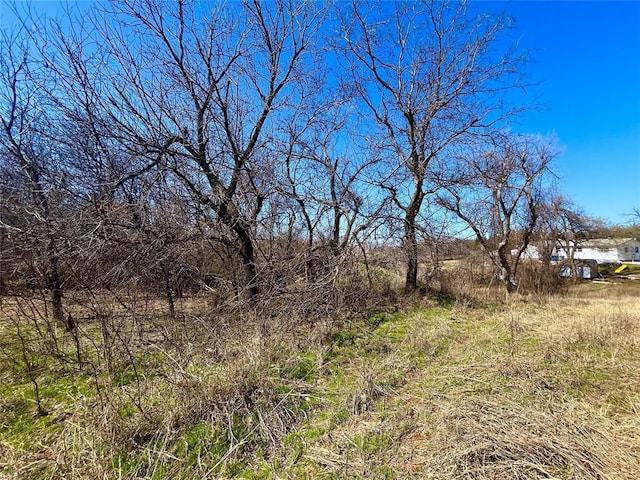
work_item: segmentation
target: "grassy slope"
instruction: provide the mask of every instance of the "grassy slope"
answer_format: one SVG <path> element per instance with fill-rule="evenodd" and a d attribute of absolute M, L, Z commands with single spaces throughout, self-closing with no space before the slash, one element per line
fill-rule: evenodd
<path fill-rule="evenodd" d="M 281 452 L 265 463 L 260 478 L 636 478 L 640 468 L 640 311 L 637 297 L 612 299 L 552 299 L 547 302 L 518 301 L 510 305 L 478 310 L 439 307 L 394 315 L 370 333 L 360 333 L 348 344 L 339 346 L 322 366 L 325 374 L 318 378 L 315 388 L 322 400 L 305 425 L 290 434 Z"/>
<path fill-rule="evenodd" d="M 227 346 L 227 366 L 223 373 L 210 359 L 194 356 L 183 375 L 161 383 L 161 374 L 145 383 L 146 416 L 139 415 L 126 401 L 109 403 L 113 416 L 90 414 L 97 401 L 82 378 L 60 377 L 45 381 L 43 394 L 48 415 L 35 417 L 30 384 L 24 379 L 4 384 L 0 393 L 0 478 L 236 478 L 259 479 L 314 478 L 444 478 L 614 478 L 635 479 L 640 467 L 640 301 L 637 286 L 624 292 L 611 285 L 589 285 L 576 290 L 571 297 L 540 300 L 520 299 L 501 305 L 473 309 L 455 305 L 430 305 L 348 321 L 323 344 L 287 341 L 250 348 L 246 344 L 260 341 L 257 335 Z M 121 430 L 99 426 L 106 421 L 123 423 Z M 229 366 L 244 351 L 248 357 Z M 129 440 L 115 439 L 115 432 Z"/>

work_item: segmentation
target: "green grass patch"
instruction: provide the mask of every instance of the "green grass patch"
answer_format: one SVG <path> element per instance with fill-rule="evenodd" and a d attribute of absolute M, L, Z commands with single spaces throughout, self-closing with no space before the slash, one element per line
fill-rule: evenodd
<path fill-rule="evenodd" d="M 587 312 L 588 302 L 548 304 L 539 299 L 473 309 L 461 307 L 443 298 L 434 307 L 352 316 L 335 323 L 332 332 L 323 331 L 317 344 L 281 340 L 263 345 L 238 339 L 221 354 L 211 358 L 204 347 L 192 354 L 171 350 L 134 352 L 136 372 L 124 356 L 109 378 L 104 370 L 97 378 L 114 400 L 106 409 L 116 424 L 113 438 L 103 433 L 92 447 L 96 464 L 105 467 L 104 477 L 165 479 L 222 478 L 268 479 L 287 478 L 383 479 L 458 478 L 473 470 L 489 478 L 532 478 L 547 472 L 558 478 L 631 478 L 623 470 L 635 471 L 634 438 L 625 430 L 637 414 L 640 359 L 637 354 L 637 320 L 633 308 L 602 308 L 606 315 Z M 24 453 L 55 444 L 65 428 L 65 418 L 96 404 L 94 379 L 85 372 L 74 374 L 57 365 L 48 365 L 37 373 L 46 414 L 38 417 L 31 384 L 22 364 L 2 372 L 8 381 L 0 386 L 0 434 L 16 460 Z M 70 477 L 73 469 L 35 460 L 29 472 L 33 478 Z M 91 433 L 79 415 L 72 424 L 86 435 Z M 143 409 L 135 406 L 140 394 Z"/>

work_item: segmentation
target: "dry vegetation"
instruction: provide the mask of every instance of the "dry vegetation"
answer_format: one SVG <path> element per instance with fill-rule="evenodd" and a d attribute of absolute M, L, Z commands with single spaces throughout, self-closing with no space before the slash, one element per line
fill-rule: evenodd
<path fill-rule="evenodd" d="M 530 101 L 508 93 L 524 91 L 526 52 L 520 51 L 511 20 L 464 2 L 302 2 L 285 0 L 226 2 L 131 0 L 86 3 L 87 10 L 68 5 L 58 20 L 15 6 L 16 29 L 0 29 L 0 427 L 0 479 L 22 479 L 547 478 L 633 478 L 638 466 L 639 281 L 577 285 L 560 280 L 551 247 L 586 239 L 589 223 L 551 186 L 550 161 L 559 153 L 554 139 L 515 133 L 508 126 Z M 541 261 L 529 261 L 528 246 L 539 247 Z"/>
<path fill-rule="evenodd" d="M 305 325 L 244 314 L 242 320 L 196 314 L 198 301 L 186 306 L 181 322 L 161 317 L 159 308 L 147 303 L 147 316 L 121 323 L 114 338 L 101 336 L 100 321 L 83 323 L 82 363 L 74 363 L 74 340 L 58 331 L 56 347 L 19 319 L 34 312 L 5 298 L 3 308 L 0 419 L 0 478 L 370 478 L 499 479 L 504 478 L 633 479 L 640 470 L 640 284 L 628 283 L 587 283 L 576 286 L 567 295 L 548 297 L 522 296 L 503 302 L 457 302 L 445 296 L 439 299 L 413 298 L 383 313 L 342 316 L 342 320 Z M 37 383 L 41 405 L 39 412 L 35 396 Z M 111 312 L 110 322 L 125 317 Z"/>

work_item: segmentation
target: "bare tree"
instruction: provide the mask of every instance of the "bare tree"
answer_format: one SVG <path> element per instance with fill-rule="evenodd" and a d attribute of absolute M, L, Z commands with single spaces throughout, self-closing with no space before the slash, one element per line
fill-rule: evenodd
<path fill-rule="evenodd" d="M 367 157 L 355 146 L 345 140 L 349 136 L 349 102 L 325 99 L 325 104 L 309 108 L 294 117 L 299 123 L 291 124 L 287 132 L 287 141 L 283 148 L 285 161 L 282 169 L 280 185 L 282 194 L 296 204 L 296 210 L 302 218 L 302 226 L 306 234 L 306 264 L 308 280 L 314 281 L 315 277 L 316 258 L 322 249 L 325 261 L 333 263 L 357 243 L 359 236 L 379 219 L 379 214 L 386 205 L 386 198 L 378 193 L 370 181 L 371 171 L 380 160 Z"/>
<path fill-rule="evenodd" d="M 593 221 L 571 201 L 558 194 L 548 206 L 547 215 L 542 219 L 546 225 L 553 243 L 552 247 L 555 251 L 564 253 L 564 256 L 570 267 L 573 278 L 577 281 L 577 267 L 575 259 L 575 255 L 580 243 L 588 238 L 590 233 L 594 227 Z"/>
<path fill-rule="evenodd" d="M 261 175 L 270 159 L 268 149 L 277 124 L 296 100 L 296 86 L 304 81 L 306 54 L 318 25 L 319 11 L 311 4 L 280 1 L 267 4 L 254 1 L 226 5 L 202 2 L 165 2 L 158 0 L 123 0 L 111 2 L 93 14 L 92 31 L 77 39 L 62 33 L 52 55 L 67 66 L 70 76 L 69 92 L 90 92 L 92 115 L 86 120 L 99 125 L 130 161 L 129 176 L 156 170 L 171 177 L 171 181 L 184 185 L 199 208 L 210 210 L 213 219 L 225 227 L 217 240 L 233 248 L 243 264 L 246 296 L 253 300 L 259 293 L 255 228 L 269 190 Z M 91 48 L 86 48 L 86 35 L 91 35 L 95 42 Z M 59 70 L 58 61 L 50 67 Z"/>
<path fill-rule="evenodd" d="M 70 329 L 66 321 L 63 306 L 63 295 L 64 283 L 60 266 L 60 243 L 61 217 L 56 208 L 57 186 L 61 178 L 63 165 L 55 161 L 56 149 L 48 144 L 42 132 L 46 128 L 47 116 L 43 107 L 36 77 L 41 75 L 29 54 L 32 45 L 22 28 L 14 32 L 0 31 L 0 48 L 4 52 L 0 58 L 0 127 L 0 159 L 3 163 L 4 181 L 14 180 L 12 184 L 7 183 L 3 185 L 5 205 L 13 214 L 3 216 L 3 242 L 13 240 L 21 251 L 28 271 L 24 275 L 32 281 L 41 280 L 44 287 L 49 290 L 53 318 Z M 4 224 L 9 217 L 13 220 L 12 225 Z"/>
<path fill-rule="evenodd" d="M 343 43 L 351 85 L 374 124 L 366 133 L 386 155 L 388 163 L 380 182 L 402 213 L 404 249 L 407 257 L 406 292 L 417 288 L 418 258 L 418 218 L 426 198 L 435 194 L 448 166 L 444 160 L 450 148 L 470 136 L 480 133 L 515 112 L 505 108 L 505 93 L 519 85 L 523 58 L 510 49 L 502 50 L 501 42 L 508 32 L 510 25 L 507 19 L 472 15 L 464 2 L 425 1 L 421 2 L 356 2 L 342 11 Z"/>
<path fill-rule="evenodd" d="M 439 204 L 454 213 L 471 229 L 480 245 L 500 272 L 499 276 L 509 294 L 517 291 L 517 270 L 521 256 L 530 244 L 543 205 L 544 179 L 550 167 L 550 162 L 557 156 L 558 150 L 551 140 L 522 135 L 518 136 L 499 135 L 485 150 L 477 148 L 462 156 L 460 166 L 462 174 L 456 183 L 446 187 L 439 196 Z"/>

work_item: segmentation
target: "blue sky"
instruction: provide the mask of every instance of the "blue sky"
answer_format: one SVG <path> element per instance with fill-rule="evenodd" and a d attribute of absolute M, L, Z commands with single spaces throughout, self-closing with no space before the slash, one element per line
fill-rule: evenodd
<path fill-rule="evenodd" d="M 541 109 L 527 113 L 518 129 L 533 133 L 555 133 L 565 150 L 554 166 L 560 177 L 560 189 L 588 214 L 618 223 L 630 221 L 627 215 L 633 208 L 640 208 L 640 1 L 619 2 L 537 1 L 512 1 L 506 2 L 491 2 L 490 8 L 503 8 L 516 19 L 521 46 L 532 51 L 528 70 L 532 80 L 540 80 L 541 84 L 529 90 L 544 104 Z"/>
<path fill-rule="evenodd" d="M 509 1 L 476 1 L 474 7 L 496 11 L 504 9 L 516 19 L 517 34 L 521 47 L 532 52 L 528 70 L 530 79 L 542 82 L 527 92 L 539 100 L 541 107 L 524 115 L 517 129 L 529 133 L 554 133 L 565 150 L 555 164 L 561 191 L 588 214 L 618 223 L 625 223 L 630 219 L 626 215 L 634 208 L 640 208 L 640 1 L 613 2 L 609 1 Z M 34 1 L 33 10 L 49 13 L 54 12 L 62 2 Z M 6 0 L 0 0 L 0 25 L 7 26 L 9 16 Z"/>

